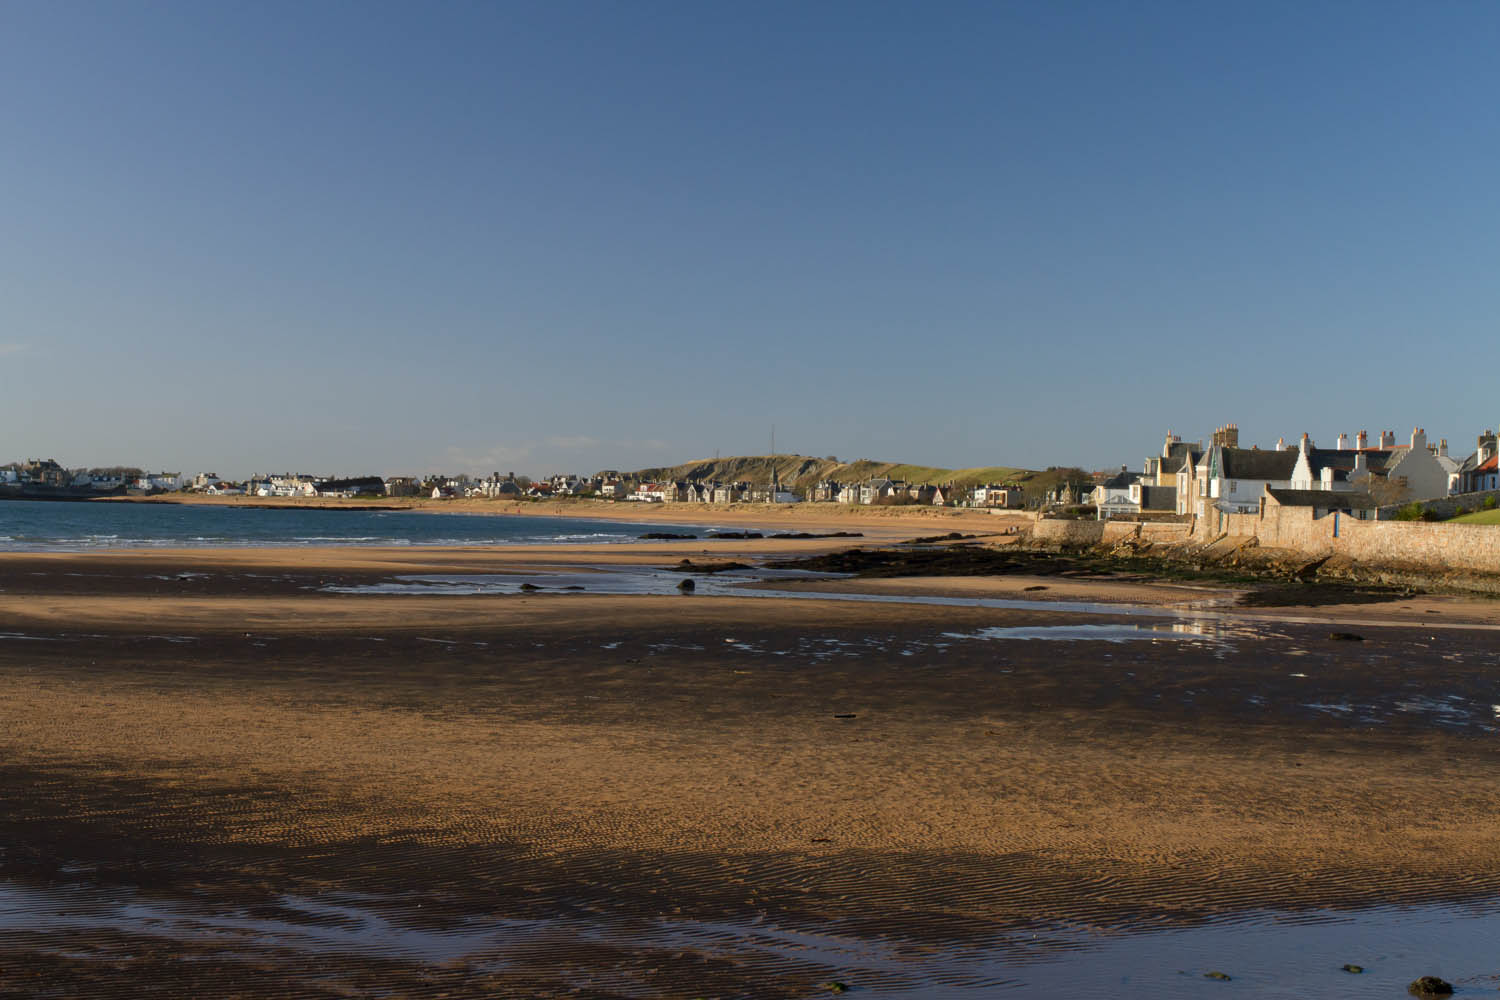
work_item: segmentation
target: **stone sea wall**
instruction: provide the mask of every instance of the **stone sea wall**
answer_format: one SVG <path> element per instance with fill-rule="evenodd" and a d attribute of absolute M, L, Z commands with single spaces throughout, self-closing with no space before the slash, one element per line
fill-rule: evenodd
<path fill-rule="evenodd" d="M 1329 576 L 1408 583 L 1413 585 L 1500 592 L 1500 526 L 1415 522 L 1361 521 L 1339 514 L 1315 519 L 1307 508 L 1272 508 L 1263 514 L 1219 515 L 1179 524 L 1049 520 L 1038 520 L 1029 530 L 1034 543 L 1045 546 L 1114 548 L 1152 543 L 1153 554 L 1176 554 L 1199 561 L 1259 562 L 1268 565 L 1278 561 L 1287 566 L 1325 564 Z"/>

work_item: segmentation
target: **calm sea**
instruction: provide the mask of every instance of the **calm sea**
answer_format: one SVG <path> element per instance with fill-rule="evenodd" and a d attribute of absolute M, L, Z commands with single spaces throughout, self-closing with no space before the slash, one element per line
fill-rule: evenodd
<path fill-rule="evenodd" d="M 165 547 L 381 545 L 477 545 L 580 542 L 603 543 L 630 541 L 649 531 L 704 535 L 704 526 L 682 526 L 540 516 L 513 516 L 335 509 L 274 509 L 153 503 L 0 501 L 0 550 L 84 550 L 106 548 Z"/>

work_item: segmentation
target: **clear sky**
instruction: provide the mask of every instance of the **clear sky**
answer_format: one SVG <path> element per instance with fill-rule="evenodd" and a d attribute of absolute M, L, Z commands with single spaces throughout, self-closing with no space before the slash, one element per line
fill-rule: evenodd
<path fill-rule="evenodd" d="M 1139 464 L 1170 428 L 1194 439 L 1235 420 L 1246 443 L 1421 425 L 1465 455 L 1500 415 L 1494 382 L 1500 224 L 1500 5 L 1481 3 L 650 2 L 462 3 L 0 0 L 0 460 L 51 456 L 68 465 L 130 464 L 237 475 L 277 469 L 332 473 L 592 471 L 767 451 L 773 423 L 779 451 L 955 465 Z"/>

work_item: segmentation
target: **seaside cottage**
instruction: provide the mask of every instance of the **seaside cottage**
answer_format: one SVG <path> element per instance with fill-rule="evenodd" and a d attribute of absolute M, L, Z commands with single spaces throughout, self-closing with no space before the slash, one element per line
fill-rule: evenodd
<path fill-rule="evenodd" d="M 871 505 L 879 503 L 887 503 L 898 494 L 904 494 L 907 486 L 904 482 L 894 481 L 887 478 L 880 477 L 872 479 L 860 487 L 859 503 L 866 505 Z"/>
<path fill-rule="evenodd" d="M 807 499 L 811 502 L 835 502 L 838 498 L 843 485 L 835 481 L 826 479 L 818 481 L 808 492 Z"/>
<path fill-rule="evenodd" d="M 1361 520 L 1376 520 L 1378 504 L 1369 493 L 1354 491 L 1337 491 L 1318 489 L 1280 489 L 1267 486 L 1262 501 L 1262 515 L 1279 507 L 1311 509 L 1313 519 L 1317 520 L 1334 513 L 1339 513 Z"/>
<path fill-rule="evenodd" d="M 970 496 L 970 506 L 982 508 L 1019 509 L 1024 506 L 1025 496 L 1022 488 L 1014 485 L 986 484 L 974 488 Z"/>
<path fill-rule="evenodd" d="M 1477 451 L 1461 464 L 1457 473 L 1456 491 L 1464 493 L 1486 491 L 1500 489 L 1500 450 L 1497 446 L 1497 437 L 1494 431 L 1487 429 L 1477 437 Z"/>
<path fill-rule="evenodd" d="M 1096 486 L 1090 499 L 1097 509 L 1097 519 L 1101 520 L 1138 514 L 1140 510 L 1139 489 L 1142 475 L 1131 473 L 1123 465 L 1120 472 L 1105 479 Z"/>

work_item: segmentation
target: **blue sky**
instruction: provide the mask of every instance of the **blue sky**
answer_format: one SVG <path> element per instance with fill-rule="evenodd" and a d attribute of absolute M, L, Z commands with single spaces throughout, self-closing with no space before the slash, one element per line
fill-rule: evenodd
<path fill-rule="evenodd" d="M 780 450 L 950 465 L 1137 465 L 1169 428 L 1195 438 L 1234 420 L 1247 443 L 1420 425 L 1464 453 L 1500 416 L 1492 383 L 1500 146 L 1500 7 L 1476 3 L 669 3 L 13 2 L 0 15 L 0 461 L 52 455 L 70 466 L 121 462 L 194 471 L 590 471 L 766 451 L 772 423 Z"/>

